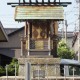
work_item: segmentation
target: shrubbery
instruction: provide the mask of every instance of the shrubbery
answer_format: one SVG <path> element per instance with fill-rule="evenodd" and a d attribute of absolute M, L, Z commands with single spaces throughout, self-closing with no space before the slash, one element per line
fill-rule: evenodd
<path fill-rule="evenodd" d="M 0 76 L 6 75 L 6 74 L 5 67 L 4 69 L 1 65 L 0 68 Z"/>
<path fill-rule="evenodd" d="M 58 44 L 58 55 L 60 58 L 67 59 L 73 59 L 75 54 L 74 55 L 74 51 L 70 49 L 67 45 L 64 40 L 61 40 Z"/>
<path fill-rule="evenodd" d="M 16 59 L 12 59 L 12 61 L 8 66 L 8 75 L 10 76 L 14 76 L 15 74 L 15 63 L 16 65 L 16 75 L 18 75 L 18 66 L 19 68 L 18 61 Z M 6 69 L 1 66 L 0 67 L 0 76 L 5 76 L 6 74 Z"/>

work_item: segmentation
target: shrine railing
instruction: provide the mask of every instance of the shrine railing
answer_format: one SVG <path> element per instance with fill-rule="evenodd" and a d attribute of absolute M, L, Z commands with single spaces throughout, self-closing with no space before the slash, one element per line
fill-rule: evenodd
<path fill-rule="evenodd" d="M 39 39 L 33 40 L 35 39 L 30 39 L 30 40 L 29 44 L 27 39 L 26 42 L 26 49 L 28 49 L 28 43 L 29 45 L 29 49 L 40 49 L 38 50 L 47 49 L 51 49 L 52 47 L 52 40 L 46 39 Z"/>
<path fill-rule="evenodd" d="M 25 37 L 26 38 L 22 38 L 21 41 L 21 54 L 22 56 L 25 52 L 25 55 L 27 51 L 27 55 L 33 55 L 35 53 L 36 56 L 38 54 L 39 56 L 39 54 L 50 55 L 51 49 L 53 49 L 53 41 L 49 39 L 51 38 L 43 39 L 37 39 L 33 40 L 35 39 L 31 39 L 27 40 L 29 39 Z M 38 50 L 38 53 L 37 52 Z"/>

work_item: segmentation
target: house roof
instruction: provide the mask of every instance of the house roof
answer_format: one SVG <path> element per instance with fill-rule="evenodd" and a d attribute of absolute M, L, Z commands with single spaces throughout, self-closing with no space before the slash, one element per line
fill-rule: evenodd
<path fill-rule="evenodd" d="M 20 31 L 24 29 L 24 27 L 22 27 L 18 29 L 16 28 L 17 29 L 12 32 L 7 35 L 9 36 L 13 35 Z"/>
<path fill-rule="evenodd" d="M 19 29 L 20 28 L 4 28 L 5 31 L 7 35 Z"/>
<path fill-rule="evenodd" d="M 8 34 L 8 38 L 9 38 L 8 42 L 3 43 L 5 42 L 2 42 L 0 43 L 0 47 L 1 49 L 4 48 L 13 48 L 20 49 L 21 47 L 21 38 L 24 34 L 24 27 L 23 27 L 21 28 L 20 28 L 12 32 L 13 33 Z M 9 28 L 8 27 L 8 29 L 9 29 Z"/>
<path fill-rule="evenodd" d="M 61 60 L 60 64 L 67 65 L 71 65 L 80 66 L 80 62 L 76 60 L 66 59 L 61 59 Z"/>
<path fill-rule="evenodd" d="M 73 32 L 69 31 L 67 33 L 67 38 L 73 38 L 74 37 Z M 60 37 L 64 36 L 62 37 L 65 37 L 65 33 L 59 32 L 58 31 L 58 36 Z"/>
<path fill-rule="evenodd" d="M 72 40 L 72 45 L 73 47 L 75 43 L 79 34 L 79 32 L 75 32 L 77 33 L 74 33 L 73 42 Z"/>
<path fill-rule="evenodd" d="M 2 24 L 0 20 L 0 42 L 4 42 L 8 41 L 8 38 L 6 34 Z"/>

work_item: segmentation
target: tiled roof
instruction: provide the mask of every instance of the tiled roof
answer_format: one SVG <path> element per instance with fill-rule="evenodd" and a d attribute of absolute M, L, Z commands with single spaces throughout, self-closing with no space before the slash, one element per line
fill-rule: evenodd
<path fill-rule="evenodd" d="M 67 32 L 67 38 L 72 38 L 74 36 L 73 33 L 74 32 Z M 65 33 L 63 34 L 62 32 L 58 32 L 58 36 L 60 37 L 64 36 L 62 37 L 65 37 Z"/>
<path fill-rule="evenodd" d="M 19 29 L 20 28 L 4 28 L 7 35 Z"/>
<path fill-rule="evenodd" d="M 1 22 L 0 20 L 0 42 L 3 42 L 8 41 L 8 38 L 5 31 Z"/>

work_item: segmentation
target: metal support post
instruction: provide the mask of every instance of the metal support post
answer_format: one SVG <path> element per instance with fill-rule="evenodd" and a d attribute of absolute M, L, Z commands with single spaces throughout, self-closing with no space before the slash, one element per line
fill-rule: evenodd
<path fill-rule="evenodd" d="M 31 64 L 27 62 L 25 64 L 25 80 L 31 80 Z"/>
<path fill-rule="evenodd" d="M 39 69 L 40 71 L 39 67 L 39 63 L 38 65 L 38 80 L 40 80 L 39 77 Z"/>
<path fill-rule="evenodd" d="M 17 71 L 16 67 L 16 63 L 15 66 L 15 80 L 16 80 L 16 69 Z"/>
<path fill-rule="evenodd" d="M 67 26 L 68 28 L 67 20 L 65 20 L 65 43 L 67 43 Z"/>
<path fill-rule="evenodd" d="M 8 65 L 6 65 L 5 69 L 6 67 L 6 80 L 8 80 Z"/>
<path fill-rule="evenodd" d="M 73 68 L 73 80 L 74 80 L 74 66 Z"/>
<path fill-rule="evenodd" d="M 49 77 L 48 72 L 48 61 L 49 61 L 47 57 L 45 66 L 46 68 L 46 74 L 47 78 L 46 76 L 47 80 L 48 80 L 48 75 Z"/>
<path fill-rule="evenodd" d="M 64 65 L 64 80 L 66 80 L 66 72 L 65 74 L 66 70 Z"/>
<path fill-rule="evenodd" d="M 62 33 L 62 39 L 64 39 L 64 21 L 61 23 L 63 24 Z"/>
<path fill-rule="evenodd" d="M 57 65 L 55 65 L 55 72 L 56 80 L 57 80 Z"/>

